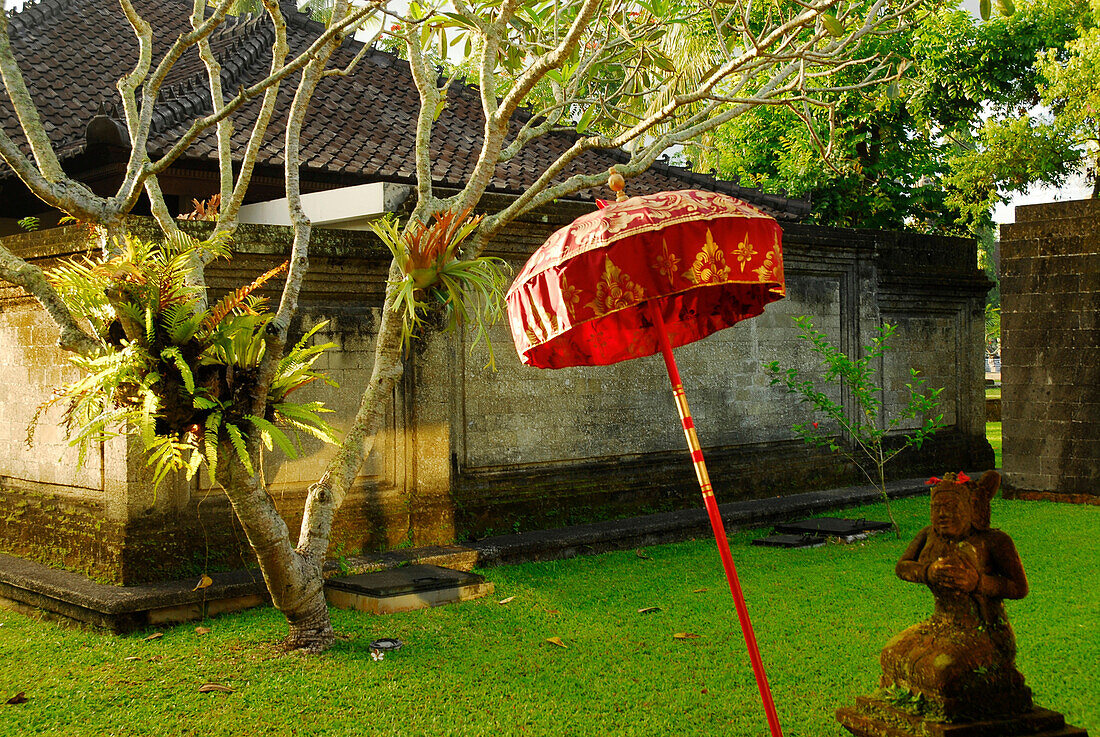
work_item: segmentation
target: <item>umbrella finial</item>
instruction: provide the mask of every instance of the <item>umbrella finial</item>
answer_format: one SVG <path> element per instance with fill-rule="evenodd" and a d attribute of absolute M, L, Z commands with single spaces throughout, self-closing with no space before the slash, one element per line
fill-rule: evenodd
<path fill-rule="evenodd" d="M 625 185 L 624 177 L 618 171 L 614 164 L 609 170 L 608 187 L 616 193 L 616 201 L 622 201 L 628 198 L 624 191 Z"/>

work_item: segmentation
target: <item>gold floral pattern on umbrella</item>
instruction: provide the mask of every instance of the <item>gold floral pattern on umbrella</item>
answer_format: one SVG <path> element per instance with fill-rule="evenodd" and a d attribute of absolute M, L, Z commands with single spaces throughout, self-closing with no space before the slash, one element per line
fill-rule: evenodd
<path fill-rule="evenodd" d="M 555 368 L 576 365 L 606 365 L 660 351 L 648 311 L 655 302 L 659 306 L 674 348 L 761 313 L 766 304 L 785 296 L 779 226 L 775 220 L 745 202 L 716 193 L 688 190 L 629 198 L 583 216 L 556 232 L 533 255 L 515 281 L 508 295 L 509 320 L 522 362 L 536 367 Z M 527 330 L 532 324 L 547 325 L 553 315 L 553 330 Z"/>

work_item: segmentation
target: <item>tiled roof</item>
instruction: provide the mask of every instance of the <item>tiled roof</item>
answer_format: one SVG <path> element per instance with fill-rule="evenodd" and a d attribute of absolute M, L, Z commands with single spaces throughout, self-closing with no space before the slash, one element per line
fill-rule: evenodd
<path fill-rule="evenodd" d="M 63 160 L 85 151 L 87 125 L 102 104 L 117 104 L 116 79 L 136 62 L 137 43 L 132 30 L 114 0 L 44 0 L 10 16 L 10 34 L 25 77 L 52 141 Z M 413 144 L 418 99 L 407 62 L 391 54 L 376 50 L 369 52 L 352 75 L 325 78 L 316 93 L 302 135 L 303 177 L 340 175 L 355 180 L 413 182 L 415 175 Z M 483 122 L 477 89 L 452 84 L 447 106 L 436 125 L 432 146 L 433 178 L 439 186 L 461 186 L 476 162 Z M 167 78 L 154 113 L 151 149 L 168 149 L 198 114 L 210 110 L 210 96 L 204 68 L 193 48 L 184 55 Z M 264 78 L 273 34 L 265 17 L 229 18 L 210 40 L 223 69 L 222 82 L 227 94 Z M 698 187 L 737 196 L 789 221 L 809 213 L 808 202 L 772 195 L 658 162 L 628 184 L 633 193 Z M 512 160 L 500 166 L 491 183 L 490 192 L 518 193 L 576 139 L 567 134 L 552 134 L 532 142 Z M 135 6 L 164 39 L 188 30 L 191 3 L 184 0 L 136 0 Z M 259 165 L 282 166 L 282 135 L 297 78 L 291 77 L 280 89 L 278 104 L 258 161 Z M 293 3 L 283 0 L 292 55 L 305 49 L 323 26 L 292 10 Z M 579 158 L 562 176 L 602 170 L 627 156 L 619 151 L 591 151 Z M 233 150 L 244 150 L 259 99 L 246 104 L 234 119 Z M 215 160 L 215 134 L 209 130 L 188 149 L 183 160 Z M 0 101 L 0 122 L 10 137 L 24 140 L 6 97 Z M 333 65 L 346 65 L 362 47 L 350 40 L 334 54 Z M 154 60 L 167 46 L 163 41 L 154 50 Z M 591 200 L 591 192 L 572 196 Z"/>

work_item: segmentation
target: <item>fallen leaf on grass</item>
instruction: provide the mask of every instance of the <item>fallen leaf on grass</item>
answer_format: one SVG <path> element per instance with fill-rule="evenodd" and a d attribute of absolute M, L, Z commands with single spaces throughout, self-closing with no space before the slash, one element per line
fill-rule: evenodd
<path fill-rule="evenodd" d="M 191 591 L 197 591 L 211 586 L 213 582 L 212 578 L 205 574 L 202 574 L 198 583 Z"/>
<path fill-rule="evenodd" d="M 567 648 L 568 646 L 564 643 L 560 637 L 556 637 L 547 638 L 546 642 L 548 642 L 562 648 Z"/>
<path fill-rule="evenodd" d="M 150 635 L 144 638 L 143 637 L 143 641 L 149 641 L 159 639 L 164 636 L 164 632 L 158 632 Z"/>
<path fill-rule="evenodd" d="M 138 656 L 130 656 L 123 659 L 126 661 L 133 661 L 138 660 L 141 658 Z"/>
<path fill-rule="evenodd" d="M 560 610 L 556 609 L 548 609 L 547 608 L 546 613 L 551 614 L 561 614 Z"/>
<path fill-rule="evenodd" d="M 195 629 L 195 633 L 200 636 L 208 634 L 212 631 L 210 628 L 203 626 L 197 626 Z"/>
<path fill-rule="evenodd" d="M 704 587 L 703 588 L 699 588 L 694 590 L 692 593 L 704 593 L 708 591 L 708 589 Z"/>
<path fill-rule="evenodd" d="M 697 639 L 701 636 L 695 633 L 683 632 L 673 634 L 673 638 L 682 640 L 689 639 Z"/>
<path fill-rule="evenodd" d="M 16 705 L 24 703 L 28 701 L 25 695 L 25 692 L 21 691 L 14 696 L 10 698 L 6 702 L 6 704 L 11 705 Z"/>
<path fill-rule="evenodd" d="M 661 611 L 660 607 L 654 606 L 648 607 L 638 609 L 638 614 L 648 614 L 657 612 Z"/>
<path fill-rule="evenodd" d="M 638 558 L 648 560 L 652 557 L 648 555 L 643 548 L 640 548 L 635 551 L 635 553 Z"/>
<path fill-rule="evenodd" d="M 498 601 L 498 604 L 503 605 L 507 604 L 514 600 L 516 596 L 511 596 L 504 599 Z"/>
<path fill-rule="evenodd" d="M 231 688 L 220 684 L 208 683 L 199 687 L 198 692 L 203 693 L 210 693 L 212 692 L 229 694 L 235 691 Z"/>

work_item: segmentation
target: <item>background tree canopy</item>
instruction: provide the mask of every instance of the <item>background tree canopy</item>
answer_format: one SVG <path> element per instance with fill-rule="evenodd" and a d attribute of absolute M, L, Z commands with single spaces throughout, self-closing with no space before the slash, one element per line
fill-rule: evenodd
<path fill-rule="evenodd" d="M 953 0 L 910 31 L 876 39 L 879 53 L 893 59 L 901 73 L 896 85 L 840 92 L 831 96 L 833 135 L 829 159 L 821 157 L 819 141 L 829 140 L 828 130 L 819 125 L 817 138 L 808 131 L 797 105 L 762 106 L 718 128 L 685 151 L 696 167 L 772 191 L 783 189 L 796 196 L 813 195 L 813 220 L 825 225 L 876 228 L 908 228 L 951 235 L 983 231 L 991 225 L 990 211 L 1010 193 L 1022 191 L 1034 183 L 1061 184 L 1080 164 L 1086 150 L 1095 158 L 1100 102 L 1100 0 L 1052 0 L 1024 0 L 1013 15 L 993 14 L 987 22 L 974 18 Z M 865 71 L 857 64 L 846 72 L 856 81 Z"/>

